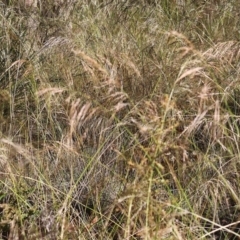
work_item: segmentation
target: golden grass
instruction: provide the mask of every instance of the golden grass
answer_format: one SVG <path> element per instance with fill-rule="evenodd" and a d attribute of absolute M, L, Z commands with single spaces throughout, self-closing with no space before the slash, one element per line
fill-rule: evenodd
<path fill-rule="evenodd" d="M 0 55 L 0 233 L 0 239 L 238 239 L 240 235 L 239 226 L 240 182 L 239 149 L 239 91 L 240 58 L 238 1 L 206 1 L 200 4 L 193 1 L 106 1 L 72 0 L 62 4 L 56 2 L 40 1 L 32 6 L 19 1 L 1 1 L 0 6 L 0 34 L 1 38 Z"/>

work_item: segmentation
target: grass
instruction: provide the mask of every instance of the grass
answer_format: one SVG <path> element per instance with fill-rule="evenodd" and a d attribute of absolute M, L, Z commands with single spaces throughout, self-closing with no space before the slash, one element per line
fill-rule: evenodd
<path fill-rule="evenodd" d="M 1 1 L 0 6 L 0 36 L 1 40 L 0 53 L 0 239 L 188 239 L 240 239 L 239 207 L 240 203 L 239 128 L 239 76 L 240 42 L 238 1 L 206 1 L 200 4 L 190 0 L 180 1 L 86 1 L 71 0 L 67 3 L 39 1 L 31 6 L 31 1 Z"/>

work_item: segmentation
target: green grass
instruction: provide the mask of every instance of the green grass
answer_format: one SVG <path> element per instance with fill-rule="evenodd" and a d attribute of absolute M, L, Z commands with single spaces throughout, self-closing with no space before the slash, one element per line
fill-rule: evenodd
<path fill-rule="evenodd" d="M 239 94 L 240 55 L 239 6 L 238 0 L 201 2 L 187 0 L 183 1 L 110 1 L 72 0 L 61 4 L 56 1 L 38 1 L 37 6 L 25 4 L 21 1 L 0 1 L 0 218 L 0 239 L 195 239 L 239 239 L 240 174 L 239 115 L 240 111 Z"/>

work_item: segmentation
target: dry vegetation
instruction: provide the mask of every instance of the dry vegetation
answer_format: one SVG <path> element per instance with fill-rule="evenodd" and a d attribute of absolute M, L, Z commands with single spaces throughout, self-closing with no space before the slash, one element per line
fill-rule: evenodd
<path fill-rule="evenodd" d="M 135 239 L 179 239 L 240 239 L 240 120 L 240 28 L 239 1 L 212 0 L 202 1 L 185 0 L 181 1 L 114 0 L 22 1 L 0 1 L 0 211 L 0 239 Z"/>

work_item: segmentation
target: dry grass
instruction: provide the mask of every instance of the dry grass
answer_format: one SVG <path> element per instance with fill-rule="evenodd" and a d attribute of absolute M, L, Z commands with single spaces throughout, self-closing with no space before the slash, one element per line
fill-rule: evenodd
<path fill-rule="evenodd" d="M 0 239 L 170 239 L 239 239 L 240 214 L 239 115 L 240 111 L 239 98 L 240 54 L 238 1 L 206 1 L 200 4 L 193 1 L 117 1 L 83 1 L 58 1 L 0 1 L 0 35 L 1 39 L 0 56 Z"/>

